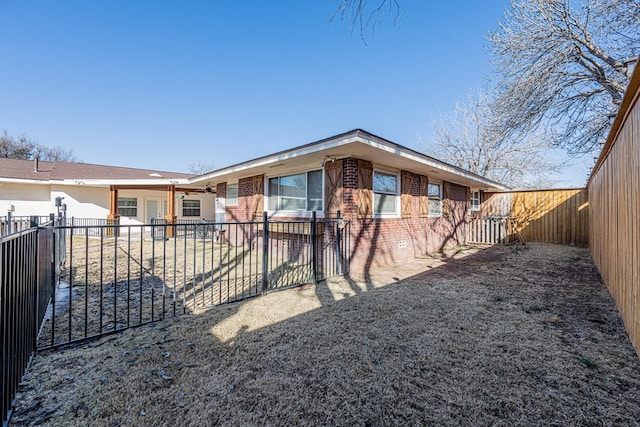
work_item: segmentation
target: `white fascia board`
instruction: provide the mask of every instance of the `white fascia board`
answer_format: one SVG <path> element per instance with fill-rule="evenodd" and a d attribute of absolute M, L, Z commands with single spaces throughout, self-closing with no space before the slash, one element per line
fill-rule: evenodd
<path fill-rule="evenodd" d="M 25 184 L 46 185 L 51 185 L 51 181 L 45 180 L 33 180 L 29 179 L 9 178 L 0 178 L 0 183 L 6 183 Z"/>
<path fill-rule="evenodd" d="M 358 141 L 362 142 L 362 138 L 355 136 L 347 138 L 324 142 L 316 145 L 301 148 L 274 155 L 268 156 L 251 161 L 239 164 L 218 170 L 202 176 L 197 177 L 189 181 L 191 183 L 201 182 L 217 178 L 226 175 L 236 173 L 255 168 L 267 166 L 306 155 L 315 153 L 349 144 Z"/>
<path fill-rule="evenodd" d="M 190 183 L 188 179 L 167 179 L 163 180 L 153 179 L 129 180 L 106 180 L 84 179 L 47 180 L 38 180 L 9 178 L 0 178 L 0 183 L 30 184 L 41 185 L 55 185 L 78 186 L 97 186 L 124 185 L 156 185 L 160 186 L 175 185 L 186 185 Z"/>
<path fill-rule="evenodd" d="M 61 185 L 92 186 L 99 186 L 122 185 L 155 185 L 159 186 L 176 185 L 184 185 L 189 184 L 189 179 L 166 179 L 160 180 L 156 179 L 120 180 L 116 179 L 112 180 L 88 179 L 66 179 L 68 180 L 52 181 L 49 182 Z"/>
<path fill-rule="evenodd" d="M 421 154 L 371 138 L 367 138 L 360 133 L 346 137 L 311 145 L 264 157 L 218 170 L 192 179 L 188 182 L 193 183 L 211 180 L 227 175 L 241 172 L 252 169 L 271 165 L 295 158 L 354 143 L 361 143 L 391 154 L 417 162 L 429 167 L 435 168 L 488 187 L 509 190 L 505 186 L 480 176 Z"/>

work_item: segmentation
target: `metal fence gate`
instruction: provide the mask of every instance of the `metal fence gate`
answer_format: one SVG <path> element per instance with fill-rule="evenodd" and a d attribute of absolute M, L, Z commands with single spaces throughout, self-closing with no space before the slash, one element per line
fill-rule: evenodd
<path fill-rule="evenodd" d="M 65 237 L 65 251 L 59 280 L 38 341 L 38 349 L 45 349 L 107 334 L 211 306 L 236 301 L 292 286 L 320 281 L 330 277 L 347 274 L 349 270 L 349 222 L 338 218 L 289 221 L 272 221 L 265 216 L 261 222 L 223 223 L 202 221 L 171 224 L 160 222 L 143 225 L 107 225 L 61 226 L 55 229 Z"/>

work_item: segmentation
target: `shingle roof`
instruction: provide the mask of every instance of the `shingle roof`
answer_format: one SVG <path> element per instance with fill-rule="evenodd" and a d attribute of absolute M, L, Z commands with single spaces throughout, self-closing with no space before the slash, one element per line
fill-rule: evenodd
<path fill-rule="evenodd" d="M 187 178 L 193 176 L 190 174 L 121 167 L 69 162 L 38 162 L 37 172 L 34 160 L 24 160 L 0 158 L 0 178 L 24 179 L 48 181 L 53 180 L 86 179 L 167 179 Z"/>

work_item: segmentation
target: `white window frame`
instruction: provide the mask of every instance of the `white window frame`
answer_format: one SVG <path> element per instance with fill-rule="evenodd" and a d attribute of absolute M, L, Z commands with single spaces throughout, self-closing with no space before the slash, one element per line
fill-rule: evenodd
<path fill-rule="evenodd" d="M 227 183 L 226 188 L 226 206 L 237 206 L 238 204 L 238 188 L 239 186 L 237 182 L 235 183 Z M 233 197 L 229 194 L 234 193 Z"/>
<path fill-rule="evenodd" d="M 321 179 L 321 188 L 320 209 L 315 211 L 318 217 L 323 217 L 324 213 L 324 179 L 324 169 L 310 169 L 296 172 L 270 176 L 265 176 L 264 206 L 266 206 L 268 213 L 273 216 L 296 216 L 311 217 L 313 211 L 308 210 L 309 189 L 308 188 L 309 173 L 314 172 L 319 172 Z M 272 179 L 288 177 L 305 174 L 305 209 L 291 209 L 287 210 L 271 208 L 271 197 L 272 197 L 270 185 Z M 281 207 L 281 196 L 280 191 L 278 191 L 276 206 Z M 279 180 L 278 182 L 278 187 L 280 188 Z"/>
<path fill-rule="evenodd" d="M 400 202 L 400 175 L 398 172 L 394 172 L 387 170 L 376 168 L 373 170 L 372 183 L 372 193 L 373 197 L 372 204 L 373 217 L 398 217 L 400 214 L 400 210 L 399 206 Z M 375 191 L 375 174 L 380 174 L 395 177 L 396 187 L 395 192 L 391 192 Z M 376 194 L 393 195 L 394 197 L 394 212 L 377 212 L 375 200 L 376 200 Z"/>
<path fill-rule="evenodd" d="M 199 199 L 183 199 L 182 202 L 182 217 L 199 217 L 201 216 L 202 208 L 202 201 Z M 186 215 L 185 213 L 185 209 L 194 210 L 197 207 L 187 207 L 185 208 L 185 202 L 198 202 L 197 210 L 197 214 L 193 215 Z"/>
<path fill-rule="evenodd" d="M 442 217 L 442 212 L 443 184 L 440 182 L 433 182 L 429 181 L 428 184 L 428 189 L 427 193 L 428 199 L 428 217 Z M 435 200 L 439 201 L 438 202 L 438 208 L 439 206 L 438 212 L 432 212 L 431 208 L 431 204 L 430 202 Z M 438 197 L 432 196 L 430 191 L 432 186 L 438 186 Z"/>
<path fill-rule="evenodd" d="M 117 204 L 117 211 L 119 215 L 124 217 L 131 218 L 137 218 L 138 216 L 138 198 L 136 197 L 118 197 Z M 125 199 L 130 200 L 135 200 L 135 206 L 122 206 L 120 205 L 120 201 Z M 135 209 L 135 214 L 133 215 L 125 215 L 120 213 L 120 208 L 125 209 Z"/>
<path fill-rule="evenodd" d="M 479 190 L 471 190 L 470 195 L 470 211 L 472 212 L 476 212 L 481 210 L 482 196 L 482 192 Z M 475 194 L 477 194 L 477 197 L 474 197 Z"/>

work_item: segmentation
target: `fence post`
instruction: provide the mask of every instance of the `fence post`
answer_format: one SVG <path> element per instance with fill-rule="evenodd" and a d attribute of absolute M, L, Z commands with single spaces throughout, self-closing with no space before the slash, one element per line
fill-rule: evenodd
<path fill-rule="evenodd" d="M 317 247 L 318 249 L 317 240 L 317 224 L 316 211 L 313 211 L 312 214 L 311 232 L 312 246 L 311 265 L 312 263 L 312 275 L 313 283 L 317 284 L 318 280 L 317 279 Z"/>
<path fill-rule="evenodd" d="M 341 214 L 340 210 L 337 211 L 336 237 L 337 241 L 336 244 L 336 253 L 337 273 L 342 276 L 342 252 L 341 248 L 342 240 L 342 229 Z"/>
<path fill-rule="evenodd" d="M 505 225 L 505 234 L 506 234 L 504 243 L 505 245 L 509 245 L 510 241 L 509 239 L 510 235 L 510 224 L 509 217 L 507 217 L 504 219 Z"/>
<path fill-rule="evenodd" d="M 263 214 L 263 243 L 262 266 L 262 295 L 266 294 L 268 289 L 268 263 L 269 259 L 268 246 L 268 234 L 269 236 L 268 228 L 269 228 L 267 212 L 265 211 Z"/>
<path fill-rule="evenodd" d="M 52 288 L 52 296 L 50 305 L 51 307 L 51 328 L 50 345 L 53 345 L 55 341 L 55 329 L 56 313 L 55 309 L 56 301 L 56 287 L 59 277 L 60 246 L 59 245 L 60 234 L 62 229 L 58 228 L 57 229 L 53 223 L 51 246 L 51 274 L 53 278 Z"/>
<path fill-rule="evenodd" d="M 34 248 L 30 248 L 33 250 L 34 263 L 32 267 L 33 283 L 30 305 L 30 309 L 32 310 L 30 322 L 32 322 L 33 328 L 29 330 L 29 332 L 31 354 L 36 351 L 39 326 L 39 299 L 41 288 L 40 290 L 39 276 L 40 256 L 40 252 L 39 248 L 40 244 L 40 234 L 41 230 L 37 223 L 37 216 L 31 216 L 30 221 L 30 226 L 33 227 L 34 220 L 36 223 L 35 238 L 33 242 Z"/>
<path fill-rule="evenodd" d="M 12 212 L 10 211 L 7 212 L 7 216 L 6 233 L 7 235 L 12 233 Z"/>

